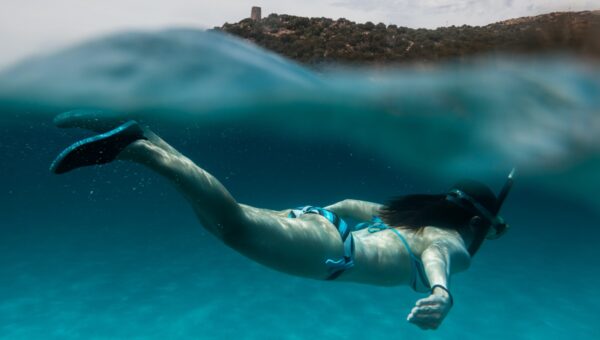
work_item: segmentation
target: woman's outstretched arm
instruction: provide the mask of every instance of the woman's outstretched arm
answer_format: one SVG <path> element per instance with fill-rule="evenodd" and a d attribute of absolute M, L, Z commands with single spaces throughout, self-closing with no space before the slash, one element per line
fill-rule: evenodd
<path fill-rule="evenodd" d="M 335 203 L 324 208 L 335 213 L 342 218 L 351 218 L 360 221 L 370 221 L 372 217 L 379 214 L 379 211 L 383 206 L 380 204 L 365 201 L 350 199 L 345 199 L 345 200 Z"/>
<path fill-rule="evenodd" d="M 421 259 L 428 279 L 431 287 L 433 288 L 431 294 L 426 298 L 418 300 L 408 316 L 407 320 L 423 329 L 437 329 L 440 325 L 450 310 L 453 304 L 453 299 L 450 294 L 449 285 L 449 281 L 450 275 L 467 269 L 470 262 L 470 257 L 463 243 L 459 237 L 446 237 L 433 242 L 422 252 Z"/>

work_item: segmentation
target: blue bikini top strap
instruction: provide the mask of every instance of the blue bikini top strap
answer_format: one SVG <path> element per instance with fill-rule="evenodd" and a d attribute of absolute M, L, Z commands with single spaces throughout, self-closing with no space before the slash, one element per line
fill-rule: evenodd
<path fill-rule="evenodd" d="M 389 230 L 395 233 L 400 239 L 406 248 L 411 258 L 417 259 L 416 255 L 412 251 L 408 243 L 403 235 L 399 231 L 394 228 L 392 228 L 387 225 L 378 217 L 374 215 L 373 219 L 373 223 L 369 223 L 368 230 L 371 234 L 377 232 L 384 230 Z"/>
<path fill-rule="evenodd" d="M 421 259 L 413 253 L 408 243 L 403 235 L 397 230 L 388 226 L 377 216 L 373 216 L 372 222 L 360 224 L 365 224 L 371 234 L 377 232 L 384 230 L 390 230 L 397 235 L 404 245 L 411 259 L 411 287 L 418 292 L 424 292 L 429 291 L 429 287 L 430 285 Z"/>

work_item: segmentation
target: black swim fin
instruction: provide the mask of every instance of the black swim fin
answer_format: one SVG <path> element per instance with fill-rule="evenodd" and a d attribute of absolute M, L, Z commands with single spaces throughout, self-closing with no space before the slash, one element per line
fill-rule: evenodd
<path fill-rule="evenodd" d="M 129 121 L 109 131 L 77 142 L 68 147 L 59 154 L 50 166 L 50 171 L 57 174 L 62 174 L 77 168 L 87 166 L 103 164 L 113 161 L 122 150 L 130 144 L 137 140 L 145 139 L 142 129 L 136 121 Z"/>

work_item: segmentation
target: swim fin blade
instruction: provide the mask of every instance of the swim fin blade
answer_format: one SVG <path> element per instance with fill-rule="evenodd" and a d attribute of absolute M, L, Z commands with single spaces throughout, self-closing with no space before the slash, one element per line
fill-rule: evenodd
<path fill-rule="evenodd" d="M 52 163 L 50 167 L 50 171 L 57 174 L 65 173 L 80 167 L 96 165 L 108 163 L 114 160 L 121 151 L 136 140 L 145 139 L 142 129 L 136 121 L 129 121 L 107 132 L 81 140 L 68 147 L 60 153 Z"/>

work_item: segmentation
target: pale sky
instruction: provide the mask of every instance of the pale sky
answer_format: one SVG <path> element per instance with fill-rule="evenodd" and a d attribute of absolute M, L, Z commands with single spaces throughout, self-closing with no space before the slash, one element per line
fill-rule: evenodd
<path fill-rule="evenodd" d="M 210 28 L 228 22 L 236 22 L 249 16 L 251 5 L 262 6 L 263 16 L 273 13 L 313 17 L 329 17 L 335 19 L 342 17 L 358 22 L 372 21 L 401 26 L 433 28 L 450 25 L 482 25 L 510 18 L 535 15 L 555 11 L 600 9 L 600 0 L 368 0 L 224 0 L 218 1 L 196 0 L 0 0 L 0 69 L 32 54 L 46 53 L 91 37 L 127 29 L 152 30 L 175 26 L 180 27 Z"/>

